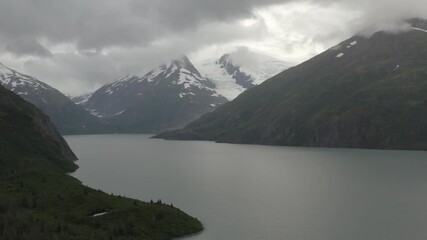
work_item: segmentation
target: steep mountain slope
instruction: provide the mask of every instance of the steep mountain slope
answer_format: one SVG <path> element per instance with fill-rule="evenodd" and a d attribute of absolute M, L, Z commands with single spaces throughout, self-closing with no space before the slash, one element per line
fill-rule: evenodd
<path fill-rule="evenodd" d="M 0 153 L 3 157 L 6 153 L 10 154 L 16 152 L 19 156 L 22 152 L 31 155 L 43 155 L 51 159 L 67 170 L 74 170 L 76 166 L 72 162 L 77 159 L 63 138 L 59 133 L 46 115 L 32 105 L 13 93 L 0 86 L 0 127 L 1 131 L 0 138 Z"/>
<path fill-rule="evenodd" d="M 247 49 L 243 49 L 231 53 L 225 54 L 218 59 L 214 60 L 210 59 L 206 60 L 199 64 L 197 66 L 201 73 L 215 83 L 217 92 L 229 99 L 232 100 L 246 90 L 260 84 L 269 78 L 288 68 L 289 64 L 274 58 L 253 52 Z"/>
<path fill-rule="evenodd" d="M 427 66 L 424 62 L 427 58 L 427 30 L 417 28 L 411 31 L 395 34 L 379 32 L 368 38 L 354 37 L 296 67 L 290 69 L 245 92 L 233 101 L 206 115 L 195 121 L 182 130 L 162 134 L 158 137 L 172 139 L 194 139 L 213 140 L 223 142 L 282 145 L 297 146 L 374 148 L 397 149 L 427 149 Z"/>
<path fill-rule="evenodd" d="M 108 194 L 84 186 L 76 179 L 64 173 L 77 169 L 74 163 L 76 157 L 56 129 L 48 117 L 32 105 L 10 91 L 0 87 L 0 239 L 5 240 L 44 239 L 170 239 L 202 231 L 202 225 L 198 220 L 187 215 L 178 209 L 160 202 L 151 204 L 118 196 Z"/>
<path fill-rule="evenodd" d="M 116 128 L 110 124 L 91 115 L 82 107 L 75 104 L 62 93 L 48 85 L 30 76 L 22 74 L 14 70 L 7 67 L 0 63 L 0 83 L 6 88 L 14 92 L 46 113 L 52 120 L 61 133 L 66 134 L 100 133 L 105 132 L 116 131 Z"/>
<path fill-rule="evenodd" d="M 105 85 L 94 93 L 92 95 L 84 105 L 90 111 L 94 114 L 111 119 L 112 122 L 118 124 L 122 130 L 129 132 L 140 132 L 147 133 L 182 127 L 188 123 L 204 114 L 213 110 L 218 106 L 227 101 L 224 97 L 218 95 L 214 89 L 214 84 L 206 78 L 203 78 L 187 57 L 183 56 L 181 59 L 175 60 L 167 65 L 162 65 L 150 71 L 145 76 L 127 76 L 113 83 Z"/>

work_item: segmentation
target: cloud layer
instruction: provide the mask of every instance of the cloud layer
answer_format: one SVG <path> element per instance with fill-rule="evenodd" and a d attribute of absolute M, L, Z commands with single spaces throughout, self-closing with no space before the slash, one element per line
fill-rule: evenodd
<path fill-rule="evenodd" d="M 177 0 L 80 0 L 68 1 L 46 0 L 31 1 L 25 0 L 1 0 L 0 5 L 0 61 L 23 72 L 33 75 L 67 93 L 75 94 L 90 91 L 127 73 L 137 73 L 171 57 L 183 53 L 193 55 L 201 58 L 224 53 L 219 51 L 230 51 L 240 46 L 245 46 L 262 53 L 293 62 L 299 62 L 321 51 L 348 36 L 366 29 L 399 28 L 399 20 L 411 17 L 427 17 L 427 7 L 423 0 L 379 0 L 375 1 L 361 0 L 320 0 L 316 1 L 280 0 Z"/>

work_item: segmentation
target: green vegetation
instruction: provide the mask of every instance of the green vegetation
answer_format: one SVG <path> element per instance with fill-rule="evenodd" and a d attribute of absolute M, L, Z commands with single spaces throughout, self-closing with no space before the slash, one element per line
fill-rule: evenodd
<path fill-rule="evenodd" d="M 198 220 L 187 215 L 178 209 L 160 202 L 152 203 L 147 203 L 118 196 L 110 195 L 84 186 L 76 179 L 65 174 L 76 169 L 74 162 L 75 157 L 66 143 L 53 126 L 49 119 L 33 106 L 10 92 L 0 87 L 0 154 L 0 239 L 5 240 L 36 239 L 169 239 L 190 234 L 196 233 L 202 230 L 202 225 Z M 93 215 L 107 212 L 105 215 Z"/>
<path fill-rule="evenodd" d="M 222 106 L 212 113 L 203 116 L 181 130 L 161 134 L 157 137 L 169 139 L 182 139 L 211 140 L 220 142 L 264 144 L 295 146 L 341 147 L 392 149 L 427 149 L 427 67 L 425 63 L 427 56 L 427 33 L 419 31 L 410 31 L 397 34 L 379 32 L 368 38 L 354 37 L 323 53 L 266 81 L 261 85 L 247 91 L 233 101 Z M 345 53 L 341 58 L 336 56 L 341 53 Z M 350 44 L 357 40 L 355 47 Z"/>
<path fill-rule="evenodd" d="M 104 193 L 81 185 L 79 181 L 72 177 L 61 173 L 61 169 L 54 167 L 44 158 L 10 156 L 2 159 L 0 173 L 0 239 L 4 240 L 29 239 L 167 239 L 197 232 L 202 229 L 201 223 L 175 208 L 161 203 L 147 203 L 122 197 L 109 195 Z M 108 212 L 107 214 L 93 218 L 94 214 Z"/>

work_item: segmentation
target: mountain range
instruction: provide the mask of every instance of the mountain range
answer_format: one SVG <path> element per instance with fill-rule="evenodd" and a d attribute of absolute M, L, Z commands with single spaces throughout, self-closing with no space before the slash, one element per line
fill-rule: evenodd
<path fill-rule="evenodd" d="M 105 119 L 116 125 L 124 132 L 130 132 L 151 133 L 180 128 L 204 114 L 212 111 L 224 103 L 235 98 L 240 93 L 259 84 L 264 80 L 285 69 L 289 66 L 282 61 L 246 50 L 240 50 L 222 56 L 215 60 L 205 60 L 195 66 L 185 55 L 148 71 L 144 74 L 127 75 L 116 81 L 105 85 L 93 93 L 71 98 L 75 103 L 82 106 L 95 116 Z"/>
<path fill-rule="evenodd" d="M 0 83 L 8 89 L 14 92 L 40 109 L 49 116 L 62 134 L 117 133 L 121 132 L 144 133 L 151 133 L 180 128 L 204 114 L 210 112 L 247 89 L 257 85 L 270 76 L 286 68 L 284 63 L 276 59 L 251 52 L 247 50 L 229 53 L 214 61 L 205 61 L 200 67 L 204 72 L 200 72 L 185 55 L 166 64 L 162 64 L 146 73 L 137 75 L 127 75 L 116 81 L 105 85 L 93 93 L 80 96 L 68 97 L 56 89 L 37 79 L 0 64 Z"/>
<path fill-rule="evenodd" d="M 412 20 L 412 28 L 399 33 L 378 32 L 369 37 L 355 36 L 301 64 L 291 68 L 271 78 L 260 85 L 246 91 L 231 102 L 225 104 L 213 112 L 207 114 L 180 130 L 164 133 L 157 136 L 168 139 L 182 139 L 209 140 L 221 142 L 316 147 L 340 147 L 394 149 L 427 149 L 427 67 L 425 63 L 427 56 L 427 23 L 421 20 Z"/>

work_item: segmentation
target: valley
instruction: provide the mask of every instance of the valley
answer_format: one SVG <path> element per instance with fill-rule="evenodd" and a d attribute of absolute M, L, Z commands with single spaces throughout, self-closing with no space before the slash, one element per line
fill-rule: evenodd
<path fill-rule="evenodd" d="M 192 0 L 173 2 L 168 0 L 138 1 L 75 0 L 71 1 L 27 1 L 1 0 L 0 9 L 0 240 L 170 240 L 174 239 L 217 240 L 425 240 L 427 236 L 427 22 L 427 5 L 420 0 L 394 1 L 280 1 L 232 0 L 204 1 Z"/>

